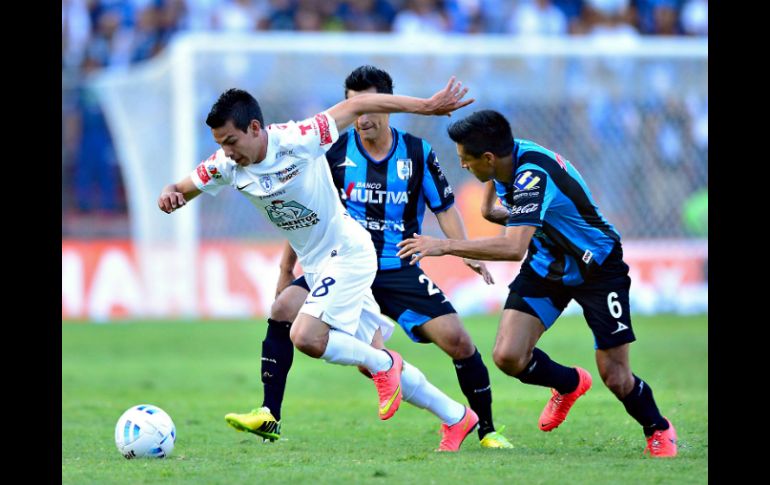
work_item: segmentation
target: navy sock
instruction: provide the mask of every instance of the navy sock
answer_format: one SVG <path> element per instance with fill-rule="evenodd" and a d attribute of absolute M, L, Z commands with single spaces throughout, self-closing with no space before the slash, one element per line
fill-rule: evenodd
<path fill-rule="evenodd" d="M 261 375 L 264 391 L 263 405 L 269 408 L 276 420 L 281 420 L 281 408 L 285 390 L 287 377 L 293 361 L 294 347 L 289 336 L 291 322 L 268 319 L 268 326 L 265 338 L 262 343 Z"/>
<path fill-rule="evenodd" d="M 515 376 L 521 382 L 553 388 L 562 395 L 576 390 L 579 382 L 579 376 L 575 368 L 564 366 L 553 361 L 544 352 L 537 348 L 534 348 L 532 358 L 524 370 Z"/>
<path fill-rule="evenodd" d="M 471 356 L 467 358 L 453 361 L 461 389 L 468 401 L 470 406 L 479 417 L 479 422 L 478 435 L 480 439 L 486 434 L 495 430 L 492 418 L 492 395 L 489 374 L 480 354 L 476 348 L 475 353 Z"/>
<path fill-rule="evenodd" d="M 669 425 L 665 419 L 660 413 L 654 399 L 652 390 L 648 384 L 634 374 L 634 388 L 627 396 L 620 400 L 623 404 L 628 414 L 634 418 L 643 428 L 645 436 L 651 436 L 655 430 L 663 430 L 668 429 Z"/>

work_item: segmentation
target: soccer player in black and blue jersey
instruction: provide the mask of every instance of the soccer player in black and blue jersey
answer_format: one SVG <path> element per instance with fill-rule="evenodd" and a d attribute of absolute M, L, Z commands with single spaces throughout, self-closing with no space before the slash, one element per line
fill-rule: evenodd
<path fill-rule="evenodd" d="M 367 114 L 359 117 L 354 124 L 355 128 L 343 133 L 326 155 L 334 182 L 340 193 L 340 198 L 350 215 L 369 231 L 378 254 L 378 272 L 372 287 L 374 297 L 384 314 L 396 321 L 413 341 L 423 343 L 433 342 L 452 358 L 461 389 L 479 418 L 478 437 L 483 448 L 512 448 L 510 442 L 494 427 L 491 407 L 492 397 L 488 371 L 472 339 L 461 323 L 454 308 L 434 282 L 417 265 L 410 265 L 397 256 L 399 241 L 420 231 L 426 206 L 435 214 L 443 233 L 449 238 L 466 239 L 466 233 L 460 213 L 454 206 L 454 194 L 428 141 L 389 126 L 389 114 Z M 303 277 L 296 279 L 293 271 L 297 258 L 288 244 L 282 258 L 276 300 L 272 306 L 266 336 L 262 348 L 262 375 L 264 398 L 262 407 L 248 414 L 228 414 L 228 421 L 237 420 L 241 427 L 272 440 L 279 438 L 282 402 L 294 350 L 288 336 L 290 326 L 309 291 Z M 345 98 L 364 93 L 393 93 L 393 81 L 388 73 L 373 66 L 360 66 L 345 79 Z M 491 284 L 493 279 L 482 262 L 466 259 L 465 263 Z M 382 347 L 383 342 L 373 342 L 375 346 Z"/>
<path fill-rule="evenodd" d="M 509 286 L 510 292 L 504 308 L 493 353 L 494 362 L 505 373 L 523 382 L 552 388 L 552 396 L 540 416 L 539 426 L 542 431 L 551 431 L 560 425 L 577 399 L 590 389 L 592 380 L 587 370 L 559 365 L 535 345 L 573 298 L 581 305 L 586 320 L 595 338 L 595 358 L 602 381 L 622 403 L 627 411 L 642 427 L 647 440 L 645 451 L 654 457 L 672 457 L 677 455 L 676 432 L 672 424 L 659 411 L 648 383 L 632 373 L 629 358 L 629 344 L 635 340 L 630 318 L 629 301 L 630 278 L 623 258 L 620 234 L 600 213 L 583 178 L 571 163 L 559 154 L 530 141 L 514 138 L 508 121 L 497 111 L 482 110 L 450 125 L 447 132 L 456 145 L 461 165 L 488 186 L 481 214 L 492 222 L 506 226 L 505 235 L 471 240 L 447 239 L 443 240 L 417 235 L 399 243 L 399 256 L 414 263 L 427 256 L 451 255 L 482 260 L 524 260 L 519 274 Z M 495 196 L 504 207 L 495 206 Z"/>

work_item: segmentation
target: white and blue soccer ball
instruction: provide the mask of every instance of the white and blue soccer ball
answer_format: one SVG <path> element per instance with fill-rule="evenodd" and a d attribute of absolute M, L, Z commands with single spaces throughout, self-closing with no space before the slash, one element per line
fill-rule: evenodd
<path fill-rule="evenodd" d="M 131 407 L 123 413 L 117 422 L 115 430 L 115 443 L 120 453 L 127 459 L 140 458 L 163 458 L 169 456 L 174 449 L 176 434 L 175 426 L 170 416 L 159 407 L 148 404 L 144 404 Z"/>

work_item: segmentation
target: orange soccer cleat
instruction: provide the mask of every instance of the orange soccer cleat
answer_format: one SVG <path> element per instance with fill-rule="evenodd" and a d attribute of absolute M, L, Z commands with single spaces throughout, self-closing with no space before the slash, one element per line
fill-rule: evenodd
<path fill-rule="evenodd" d="M 665 430 L 657 430 L 649 437 L 647 437 L 647 445 L 644 452 L 649 454 L 652 457 L 656 457 L 660 458 L 667 457 L 675 457 L 678 451 L 677 446 L 677 438 L 676 431 L 669 419 L 665 418 L 669 425 L 669 428 Z"/>
<path fill-rule="evenodd" d="M 381 371 L 373 374 L 372 378 L 375 384 L 379 398 L 379 416 L 381 420 L 386 420 L 392 417 L 399 408 L 402 398 L 401 376 L 403 365 L 403 359 L 397 352 L 390 350 L 383 350 L 390 355 L 393 361 L 391 368 L 385 371 Z"/>
<path fill-rule="evenodd" d="M 560 394 L 554 389 L 551 390 L 553 395 L 542 412 L 539 419 L 539 426 L 542 431 L 547 432 L 557 428 L 560 424 L 564 422 L 570 409 L 579 397 L 586 393 L 591 388 L 592 382 L 592 376 L 584 369 L 576 367 L 579 377 L 578 385 L 575 391 L 565 394 Z"/>
<path fill-rule="evenodd" d="M 454 452 L 458 451 L 465 438 L 475 429 L 479 421 L 477 414 L 470 408 L 466 406 L 463 418 L 452 426 L 442 423 L 440 431 L 442 437 L 438 451 L 445 451 Z"/>

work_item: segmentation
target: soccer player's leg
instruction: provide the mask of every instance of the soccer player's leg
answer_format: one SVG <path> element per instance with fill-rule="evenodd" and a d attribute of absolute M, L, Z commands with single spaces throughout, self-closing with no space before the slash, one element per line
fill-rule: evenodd
<path fill-rule="evenodd" d="M 372 287 L 372 292 L 383 313 L 397 321 L 411 340 L 420 343 L 434 343 L 452 358 L 460 386 L 470 405 L 479 418 L 478 436 L 483 446 L 495 448 L 508 448 L 512 447 L 502 434 L 494 430 L 491 407 L 492 397 L 488 371 L 470 336 L 460 321 L 455 310 L 444 294 L 419 267 L 412 266 L 396 270 L 379 272 Z"/>
<path fill-rule="evenodd" d="M 483 447 L 492 448 L 512 448 L 511 443 L 499 432 L 495 430 L 492 415 L 492 393 L 488 370 L 483 361 L 481 356 L 471 338 L 455 313 L 450 313 L 432 319 L 422 325 L 412 328 L 413 333 L 433 342 L 452 358 L 453 363 L 460 387 L 470 406 L 479 417 L 478 437 Z"/>
<path fill-rule="evenodd" d="M 374 349 L 370 344 L 374 329 L 366 330 L 366 336 L 361 335 L 361 313 L 366 300 L 372 300 L 370 287 L 376 273 L 377 263 L 373 245 L 368 252 L 362 251 L 341 255 L 332 259 L 324 268 L 323 273 L 305 275 L 311 291 L 290 331 L 291 340 L 297 349 L 313 358 L 319 358 L 332 364 L 362 366 L 372 374 L 380 401 L 379 413 L 380 419 L 390 419 L 398 408 L 402 397 L 400 380 L 401 374 L 401 358 L 397 352 Z"/>
<path fill-rule="evenodd" d="M 271 317 L 268 321 L 267 333 L 262 345 L 261 376 L 264 390 L 263 407 L 269 408 L 277 420 L 281 420 L 281 410 L 287 378 L 293 361 L 293 352 L 294 348 L 290 338 L 291 323 L 296 317 L 309 291 L 302 276 L 282 291 L 271 307 Z"/>
<path fill-rule="evenodd" d="M 404 361 L 401 379 L 403 390 L 403 400 L 417 407 L 428 410 L 441 420 L 440 432 L 441 436 L 439 447 L 436 451 L 458 451 L 464 440 L 477 426 L 479 419 L 475 412 L 470 408 L 452 399 L 427 380 L 421 370 Z"/>
<path fill-rule="evenodd" d="M 511 292 L 506 302 L 500 324 L 493 354 L 496 365 L 505 373 L 515 377 L 522 382 L 551 388 L 552 397 L 546 404 L 539 418 L 539 428 L 543 431 L 551 431 L 563 423 L 568 413 L 578 398 L 585 394 L 591 386 L 591 376 L 585 369 L 565 366 L 554 361 L 544 352 L 536 347 L 537 342 L 545 331 L 550 328 L 571 299 L 559 286 L 549 284 L 541 278 L 521 272 L 510 286 Z"/>
<path fill-rule="evenodd" d="M 441 440 L 437 451 L 458 451 L 464 440 L 476 427 L 478 423 L 478 417 L 473 410 L 455 401 L 429 382 L 422 372 L 404 360 L 401 381 L 403 392 L 403 400 L 419 408 L 425 409 L 437 416 L 442 422 L 440 430 Z M 362 312 L 362 319 L 367 318 L 374 322 L 387 322 L 388 326 L 384 324 L 381 328 L 387 334 L 392 330 L 392 326 L 376 308 L 372 312 Z M 384 348 L 383 332 L 379 328 L 372 339 L 372 346 L 376 348 Z"/>
<path fill-rule="evenodd" d="M 288 373 L 293 362 L 293 345 L 289 337 L 290 327 L 309 291 L 305 282 L 304 277 L 300 277 L 281 292 L 272 305 L 265 338 L 262 343 L 261 370 L 261 378 L 263 385 L 263 401 L 262 406 L 247 413 L 230 413 L 225 416 L 226 422 L 235 429 L 250 432 L 272 441 L 280 438 L 281 426 L 281 411 Z"/>
<path fill-rule="evenodd" d="M 624 406 L 626 410 L 641 426 L 647 441 L 645 452 L 654 457 L 672 457 L 677 455 L 677 434 L 671 422 L 661 414 L 658 408 L 650 385 L 632 372 L 629 359 L 630 343 L 635 341 L 630 315 L 629 297 L 630 279 L 626 274 L 613 279 L 607 280 L 581 288 L 575 297 L 583 308 L 586 319 L 594 335 L 595 340 L 597 368 L 604 383 Z"/>

